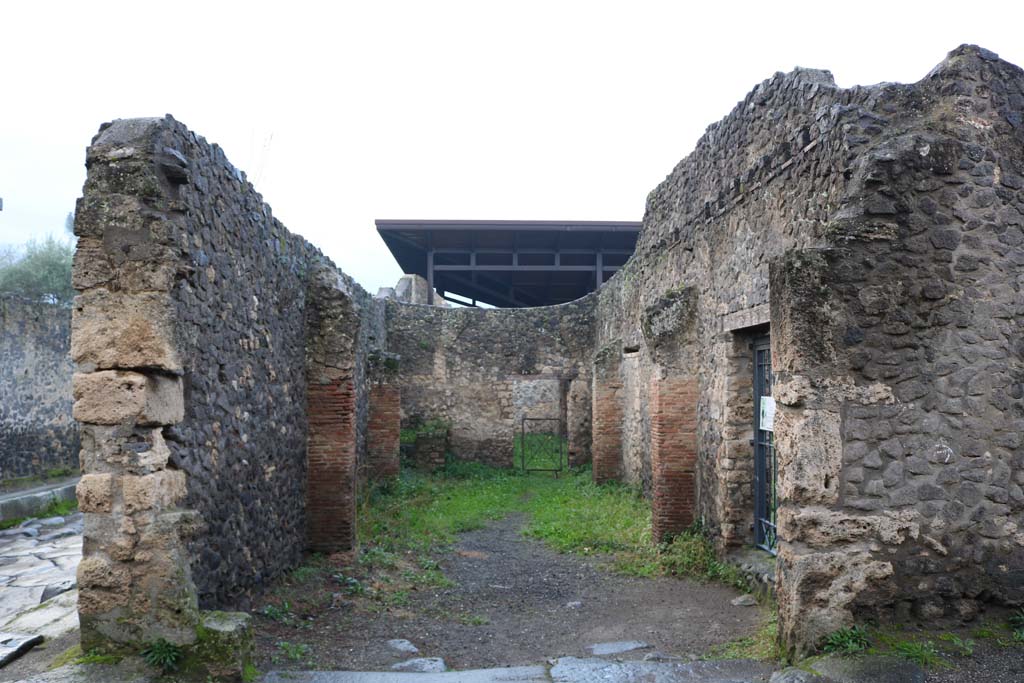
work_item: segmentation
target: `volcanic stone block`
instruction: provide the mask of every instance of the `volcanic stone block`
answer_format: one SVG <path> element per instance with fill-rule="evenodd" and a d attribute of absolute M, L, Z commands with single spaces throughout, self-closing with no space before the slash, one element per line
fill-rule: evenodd
<path fill-rule="evenodd" d="M 135 294 L 108 291 L 104 289 L 93 289 L 82 293 L 75 299 L 72 318 L 71 357 L 79 365 L 98 369 L 128 369 L 151 368 L 177 374 L 183 372 L 174 338 L 174 328 L 170 298 L 165 294 L 148 292 Z"/>
<path fill-rule="evenodd" d="M 102 371 L 93 373 L 75 374 L 73 379 L 74 417 L 80 422 L 104 425 L 111 425 L 134 422 L 139 425 L 150 426 L 175 424 L 183 420 L 184 412 L 182 384 L 180 378 L 124 371 Z"/>

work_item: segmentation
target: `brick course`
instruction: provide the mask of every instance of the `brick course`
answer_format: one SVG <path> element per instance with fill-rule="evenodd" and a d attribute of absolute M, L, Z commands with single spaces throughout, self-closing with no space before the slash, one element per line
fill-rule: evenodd
<path fill-rule="evenodd" d="M 594 482 L 599 484 L 620 479 L 622 459 L 622 383 L 618 381 L 595 377 L 593 395 L 592 473 Z"/>
<path fill-rule="evenodd" d="M 308 388 L 309 431 L 308 448 L 307 515 L 309 546 L 312 550 L 324 552 L 348 551 L 355 547 L 355 472 L 356 456 L 355 433 L 355 385 L 351 378 L 344 378 L 328 383 L 311 383 Z"/>
<path fill-rule="evenodd" d="M 367 429 L 367 477 L 373 481 L 397 476 L 399 472 L 399 460 L 401 417 L 401 390 L 396 384 L 384 383 L 376 383 L 371 386 L 368 393 L 369 405 L 369 415 Z"/>
<path fill-rule="evenodd" d="M 651 449 L 653 489 L 652 513 L 652 532 L 655 542 L 667 541 L 691 525 L 694 520 L 695 498 L 695 470 L 697 446 L 696 430 L 697 381 L 690 377 L 653 378 L 650 389 L 652 421 L 651 436 Z"/>

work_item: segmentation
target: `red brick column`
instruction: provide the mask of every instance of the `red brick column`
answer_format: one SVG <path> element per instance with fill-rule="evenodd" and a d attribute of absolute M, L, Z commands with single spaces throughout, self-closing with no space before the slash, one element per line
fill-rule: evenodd
<path fill-rule="evenodd" d="M 308 387 L 308 414 L 309 426 L 308 447 L 307 522 L 310 548 L 315 551 L 332 552 L 351 550 L 355 547 L 355 470 L 356 460 L 355 387 L 351 378 L 341 378 L 327 383 L 311 382 Z"/>
<path fill-rule="evenodd" d="M 593 481 L 598 484 L 606 482 L 619 480 L 621 475 L 622 445 L 622 382 L 595 376 L 592 397 L 592 426 L 593 431 L 591 448 Z"/>
<path fill-rule="evenodd" d="M 651 380 L 651 452 L 653 489 L 652 532 L 655 542 L 667 541 L 693 523 L 695 503 L 696 424 L 697 380 L 690 377 L 670 377 Z"/>
<path fill-rule="evenodd" d="M 400 408 L 400 389 L 396 384 L 384 383 L 377 383 L 371 386 L 369 393 L 369 415 L 367 429 L 368 476 L 372 480 L 379 480 L 397 476 L 399 472 L 400 428 L 401 421 Z"/>

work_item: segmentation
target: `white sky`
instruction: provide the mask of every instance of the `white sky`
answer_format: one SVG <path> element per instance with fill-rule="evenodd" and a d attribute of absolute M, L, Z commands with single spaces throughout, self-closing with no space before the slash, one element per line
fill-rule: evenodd
<path fill-rule="evenodd" d="M 647 194 L 690 151 L 706 127 L 726 114 L 757 82 L 798 65 L 831 70 L 840 86 L 918 80 L 959 43 L 978 43 L 1016 64 L 1024 64 L 1024 2 L 750 2 L 532 1 L 303 2 L 103 2 L 35 2 L 5 1 L 0 12 L 0 193 L 0 245 L 60 232 L 84 181 L 84 148 L 104 120 L 169 113 L 212 142 L 217 142 L 248 176 L 287 227 L 317 245 L 370 291 L 395 282 L 400 273 L 374 228 L 374 218 L 640 220 Z"/>

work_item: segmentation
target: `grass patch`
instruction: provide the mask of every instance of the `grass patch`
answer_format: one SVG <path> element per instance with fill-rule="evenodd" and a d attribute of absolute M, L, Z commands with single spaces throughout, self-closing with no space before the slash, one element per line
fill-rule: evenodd
<path fill-rule="evenodd" d="M 785 661 L 785 653 L 779 642 L 778 635 L 778 619 L 776 613 L 773 609 L 771 616 L 762 625 L 754 635 L 737 639 L 721 645 L 713 647 L 705 658 L 715 660 L 740 659 L 752 659 L 762 661 Z"/>
<path fill-rule="evenodd" d="M 77 510 L 78 507 L 77 500 L 70 500 L 64 501 L 55 499 L 49 504 L 34 517 L 24 517 L 5 520 L 0 521 L 0 531 L 18 526 L 27 520 L 36 518 L 61 517 L 66 516 Z"/>
<path fill-rule="evenodd" d="M 566 438 L 554 433 L 543 432 L 525 433 L 517 433 L 514 438 L 513 457 L 514 466 L 518 469 L 562 469 L 567 466 L 568 443 Z"/>
<path fill-rule="evenodd" d="M 434 476 L 404 470 L 398 480 L 365 495 L 357 515 L 362 552 L 360 563 L 366 567 L 395 568 L 403 556 L 413 554 L 421 559 L 452 544 L 457 533 L 477 529 L 515 512 L 530 515 L 524 534 L 540 540 L 559 552 L 609 555 L 611 566 L 622 573 L 639 576 L 676 575 L 721 582 L 748 592 L 751 587 L 739 570 L 718 560 L 712 545 L 699 528 L 678 535 L 671 543 L 659 545 L 652 543 L 650 503 L 634 488 L 618 484 L 594 485 L 588 469 L 572 472 L 557 480 L 546 474 L 521 474 L 514 471 L 500 470 L 476 463 L 453 461 Z M 437 579 L 427 566 L 418 574 L 426 584 Z"/>
<path fill-rule="evenodd" d="M 822 647 L 825 652 L 846 655 L 858 654 L 867 650 L 870 646 L 870 640 L 865 630 L 859 626 L 836 630 L 828 635 Z"/>

